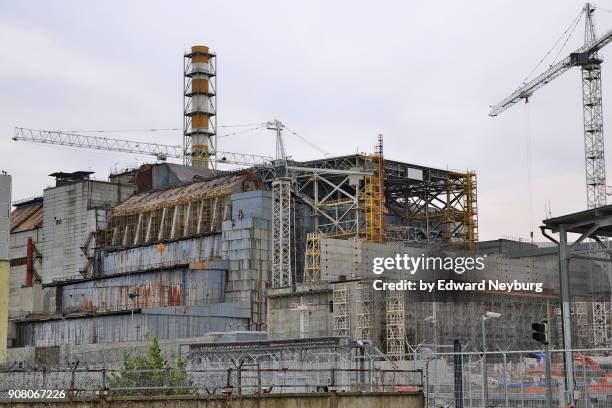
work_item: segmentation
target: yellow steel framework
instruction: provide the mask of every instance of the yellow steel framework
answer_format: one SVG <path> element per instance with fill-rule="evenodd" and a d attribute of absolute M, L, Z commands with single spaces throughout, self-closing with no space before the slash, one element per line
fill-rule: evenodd
<path fill-rule="evenodd" d="M 475 172 L 467 172 L 463 179 L 464 189 L 466 198 L 465 199 L 464 225 L 466 242 L 470 247 L 474 247 L 478 241 L 478 219 L 477 196 L 477 181 Z"/>
<path fill-rule="evenodd" d="M 320 273 L 320 246 L 321 234 L 309 233 L 307 235 L 307 241 L 305 257 L 305 274 L 304 279 L 305 283 L 315 283 L 320 282 L 321 278 Z"/>
<path fill-rule="evenodd" d="M 424 214 L 419 215 L 413 218 L 428 218 L 433 219 L 437 217 L 441 218 L 441 224 L 445 226 L 442 232 L 442 236 L 449 241 L 463 244 L 470 249 L 474 249 L 478 240 L 478 228 L 477 187 L 476 172 L 470 172 L 463 173 L 455 172 L 450 172 L 449 177 L 441 193 L 444 203 L 442 209 L 430 209 Z"/>
<path fill-rule="evenodd" d="M 365 176 L 365 187 L 362 196 L 365 219 L 363 235 L 368 242 L 382 243 L 384 239 L 384 171 L 383 142 L 382 135 L 379 135 L 376 154 L 365 157 L 367 163 L 371 165 L 374 169 L 374 173 L 370 176 Z"/>

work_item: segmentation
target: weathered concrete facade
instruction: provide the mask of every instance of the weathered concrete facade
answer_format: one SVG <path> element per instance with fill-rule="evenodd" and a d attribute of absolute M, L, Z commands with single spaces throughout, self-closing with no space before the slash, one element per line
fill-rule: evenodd
<path fill-rule="evenodd" d="M 135 408 L 166 408 L 169 404 L 186 408 L 393 408 L 397 407 L 408 408 L 424 408 L 424 398 L 422 392 L 399 392 L 397 393 L 314 393 L 292 394 L 274 394 L 255 396 L 245 396 L 230 398 L 209 396 L 205 398 L 198 397 L 120 398 L 109 398 L 53 401 L 54 406 L 69 408 L 104 408 L 108 407 Z M 10 402 L 10 406 L 18 408 L 26 408 L 41 406 L 49 403 L 45 401 L 21 401 L 17 400 Z M 0 401 L 0 406 L 9 406 L 9 403 Z"/>

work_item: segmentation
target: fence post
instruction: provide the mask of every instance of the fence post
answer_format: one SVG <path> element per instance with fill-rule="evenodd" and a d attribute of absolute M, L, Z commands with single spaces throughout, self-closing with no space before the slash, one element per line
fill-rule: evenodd
<path fill-rule="evenodd" d="M 239 396 L 242 395 L 242 365 L 241 363 L 238 367 L 237 379 L 238 385 L 238 394 Z"/>
<path fill-rule="evenodd" d="M 504 390 L 504 396 L 505 406 L 507 407 L 509 406 L 508 399 L 508 390 L 507 377 L 508 379 L 507 372 L 507 356 L 505 352 L 503 354 L 503 374 L 504 380 L 503 378 Z"/>
<path fill-rule="evenodd" d="M 454 346 L 453 344 L 454 354 L 454 384 L 455 406 L 457 408 L 463 408 L 463 368 L 462 361 L 463 355 L 459 353 L 461 353 L 461 344 L 459 340 L 454 340 Z"/>
<path fill-rule="evenodd" d="M 545 343 L 544 348 L 545 354 L 544 358 L 545 360 L 545 370 L 546 392 L 546 408 L 552 408 L 552 390 L 551 377 L 550 354 L 549 345 Z"/>

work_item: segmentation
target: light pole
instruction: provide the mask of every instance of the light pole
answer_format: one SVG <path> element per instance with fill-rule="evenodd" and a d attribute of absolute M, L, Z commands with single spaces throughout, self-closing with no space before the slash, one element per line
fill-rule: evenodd
<path fill-rule="evenodd" d="M 433 358 L 435 362 L 437 358 L 438 341 L 437 330 L 437 323 L 436 314 L 435 301 L 433 309 L 434 314 L 427 317 L 423 320 L 427 323 L 430 323 L 432 326 L 432 340 Z M 429 364 L 430 358 L 427 358 L 426 363 L 427 389 L 426 398 L 426 406 L 428 406 L 429 392 Z M 437 392 L 437 377 L 435 375 L 436 381 L 433 386 L 434 392 L 434 398 Z M 437 362 L 436 362 L 434 368 L 435 371 L 437 368 Z"/>
<path fill-rule="evenodd" d="M 432 347 L 434 355 L 437 353 L 438 345 L 437 325 L 437 321 L 435 315 L 431 316 L 429 316 L 424 319 L 424 321 L 431 324 L 432 326 Z"/>
<path fill-rule="evenodd" d="M 486 350 L 486 331 L 485 322 L 490 319 L 495 318 L 500 318 L 502 314 L 488 311 L 481 317 L 482 331 L 482 381 L 482 394 L 483 408 L 487 408 L 488 398 L 488 377 L 487 373 Z"/>

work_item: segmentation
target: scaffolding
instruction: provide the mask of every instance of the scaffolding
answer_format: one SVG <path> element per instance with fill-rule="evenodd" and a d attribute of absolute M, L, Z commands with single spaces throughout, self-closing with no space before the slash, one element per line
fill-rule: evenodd
<path fill-rule="evenodd" d="M 337 284 L 333 290 L 333 302 L 334 324 L 334 336 L 350 336 L 350 306 L 349 304 L 350 288 L 348 284 Z"/>
<path fill-rule="evenodd" d="M 308 232 L 305 257 L 304 283 L 317 283 L 321 281 L 320 270 L 320 246 L 321 234 L 309 233 Z"/>
<path fill-rule="evenodd" d="M 363 234 L 368 242 L 380 243 L 384 242 L 384 173 L 383 144 L 382 135 L 379 135 L 376 155 L 366 156 L 366 164 L 374 168 L 373 174 L 365 176 L 365 187 L 362 195 L 363 207 L 365 218 L 365 224 Z"/>
<path fill-rule="evenodd" d="M 405 353 L 406 349 L 405 313 L 404 291 L 398 290 L 395 290 L 386 292 L 386 349 L 387 355 L 390 360 L 400 360 Z"/>
<path fill-rule="evenodd" d="M 592 320 L 592 336 L 591 345 L 594 347 L 606 347 L 609 345 L 608 324 L 610 302 L 591 302 Z"/>
<path fill-rule="evenodd" d="M 572 317 L 575 340 L 578 346 L 583 346 L 588 344 L 589 337 L 590 335 L 589 331 L 588 316 L 588 303 L 584 301 L 571 302 L 571 313 Z"/>
<path fill-rule="evenodd" d="M 272 277 L 272 287 L 286 287 L 292 285 L 291 266 L 291 183 L 290 178 L 278 178 L 272 184 L 273 199 L 272 202 L 273 224 L 273 254 Z"/>
<path fill-rule="evenodd" d="M 470 248 L 474 248 L 478 240 L 478 220 L 477 197 L 477 184 L 476 173 L 472 172 L 466 172 L 463 179 L 465 196 L 464 223 L 466 245 Z"/>
<path fill-rule="evenodd" d="M 193 201 L 193 197 L 185 197 L 181 202 L 169 203 L 164 206 L 150 208 L 148 207 L 132 211 L 119 211 L 113 214 L 107 230 L 103 231 L 102 235 L 97 237 L 97 245 L 116 247 L 145 245 L 170 240 L 180 239 L 212 233 L 220 233 L 222 223 L 229 215 L 230 196 L 225 191 L 208 195 Z"/>
<path fill-rule="evenodd" d="M 377 337 L 376 328 L 377 320 L 375 315 L 376 309 L 375 294 L 370 282 L 368 280 L 364 282 L 360 282 L 356 285 L 355 302 L 356 323 L 355 338 L 361 340 L 370 340 L 375 341 Z"/>
<path fill-rule="evenodd" d="M 208 168 L 211 157 L 215 155 L 217 142 L 216 134 L 217 130 L 216 101 L 216 90 L 217 86 L 216 75 L 216 55 L 210 52 L 207 46 L 193 46 L 190 53 L 185 53 L 183 68 L 184 72 L 183 81 L 184 94 L 183 101 L 183 149 L 184 155 L 182 164 Z"/>

